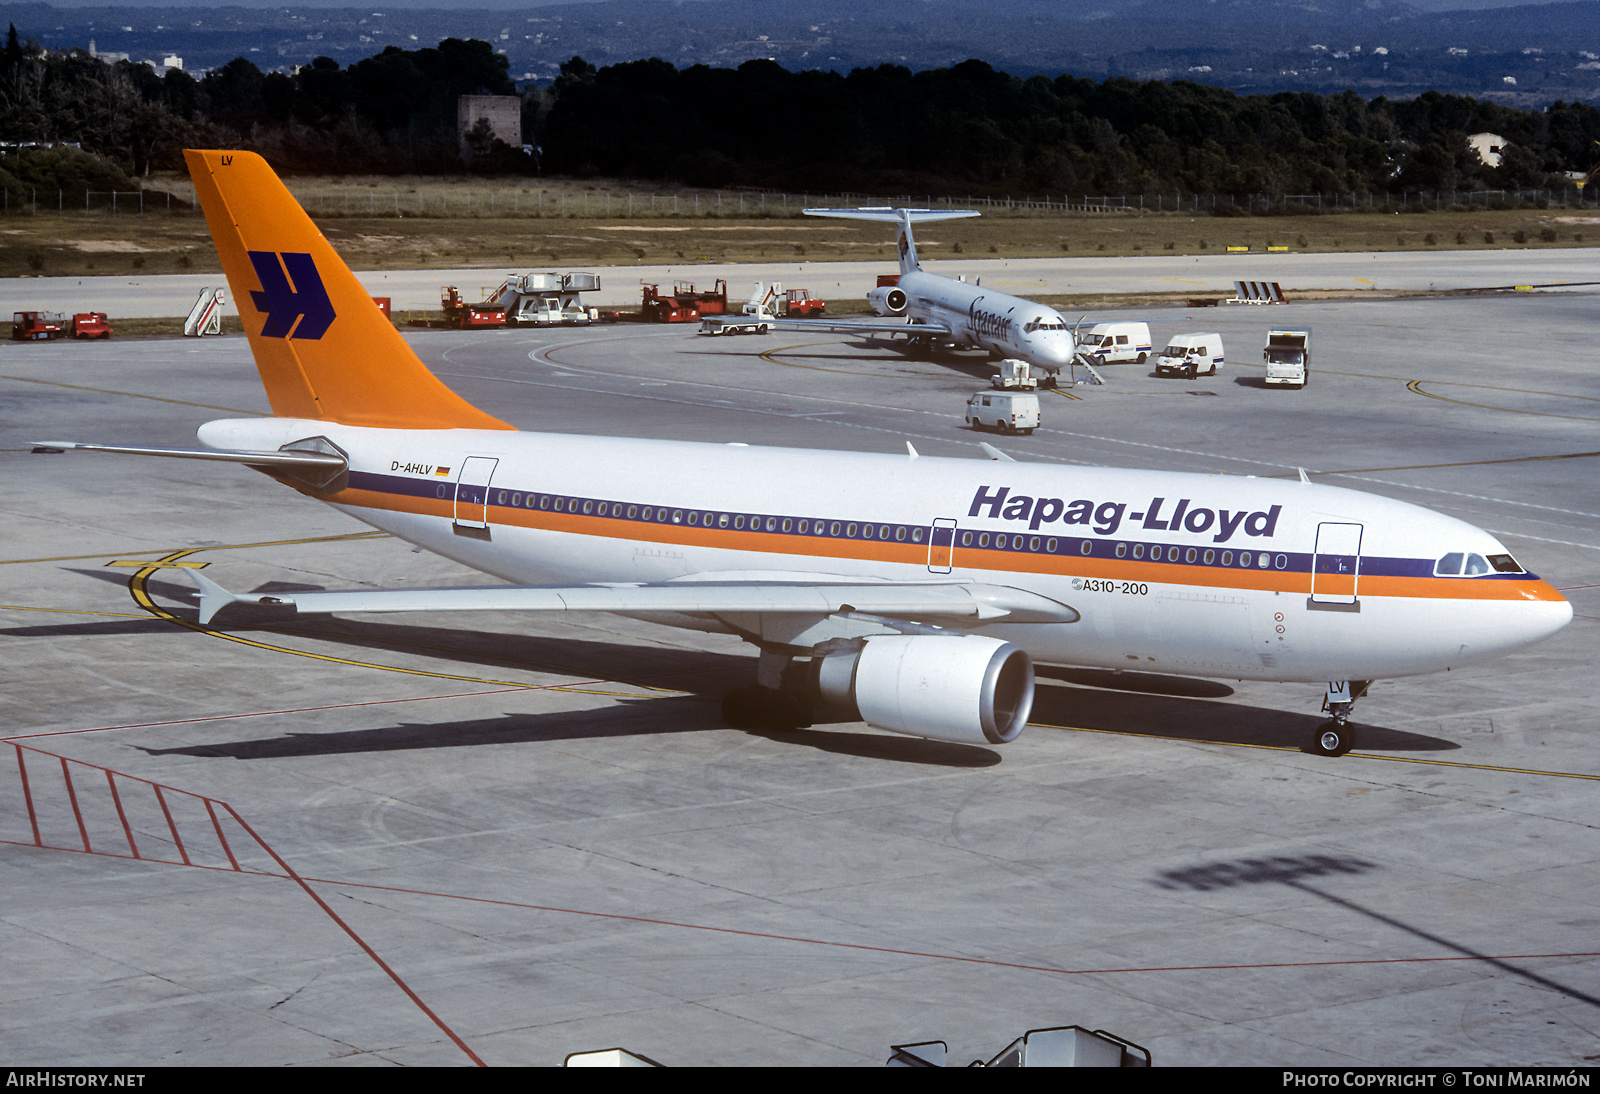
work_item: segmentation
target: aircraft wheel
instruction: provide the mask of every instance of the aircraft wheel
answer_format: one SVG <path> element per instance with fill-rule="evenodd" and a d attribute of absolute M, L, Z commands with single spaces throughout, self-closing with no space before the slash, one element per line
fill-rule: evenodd
<path fill-rule="evenodd" d="M 1355 730 L 1347 723 L 1332 720 L 1325 723 L 1315 731 L 1312 743 L 1312 751 L 1322 756 L 1341 756 L 1350 751 L 1355 745 Z"/>

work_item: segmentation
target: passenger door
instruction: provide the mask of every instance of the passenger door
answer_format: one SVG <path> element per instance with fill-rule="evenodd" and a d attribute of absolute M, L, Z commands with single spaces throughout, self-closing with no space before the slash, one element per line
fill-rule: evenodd
<path fill-rule="evenodd" d="M 458 534 L 487 537 L 487 510 L 490 483 L 498 462 L 495 458 L 473 456 L 466 458 L 458 474 L 454 504 L 454 528 Z"/>
<path fill-rule="evenodd" d="M 1357 594 L 1360 565 L 1360 551 L 1363 528 L 1360 524 L 1326 522 L 1319 524 L 1312 570 L 1312 584 L 1308 607 L 1313 609 L 1359 611 Z"/>

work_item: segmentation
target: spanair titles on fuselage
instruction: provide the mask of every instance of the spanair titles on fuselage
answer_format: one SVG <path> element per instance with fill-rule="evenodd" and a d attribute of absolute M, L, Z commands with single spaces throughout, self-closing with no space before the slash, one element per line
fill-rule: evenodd
<path fill-rule="evenodd" d="M 867 295 L 878 315 L 909 317 L 911 324 L 893 329 L 882 324 L 826 322 L 828 329 L 920 334 L 949 343 L 958 348 L 979 348 L 1007 357 L 1021 359 L 1053 376 L 1072 361 L 1076 346 L 1070 324 L 1053 309 L 1016 296 L 982 289 L 980 285 L 928 272 L 921 267 L 911 229 L 913 222 L 974 217 L 977 211 L 865 208 L 857 209 L 806 209 L 807 215 L 896 222 L 900 272 L 896 287 L 903 297 L 881 287 Z"/>

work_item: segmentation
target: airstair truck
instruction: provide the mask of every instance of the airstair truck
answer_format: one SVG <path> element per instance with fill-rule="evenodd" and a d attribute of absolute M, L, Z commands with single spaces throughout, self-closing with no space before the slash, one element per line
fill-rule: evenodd
<path fill-rule="evenodd" d="M 1294 330 L 1273 329 L 1268 331 L 1267 340 L 1263 353 L 1266 370 L 1265 384 L 1276 386 L 1291 386 L 1297 389 L 1303 388 L 1309 380 L 1310 362 L 1310 329 Z"/>

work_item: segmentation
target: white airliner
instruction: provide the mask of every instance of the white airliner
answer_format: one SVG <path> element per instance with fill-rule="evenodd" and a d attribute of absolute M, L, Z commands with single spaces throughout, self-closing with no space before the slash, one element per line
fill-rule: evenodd
<path fill-rule="evenodd" d="M 425 368 L 261 158 L 246 152 L 185 152 L 275 417 L 210 421 L 199 428 L 200 450 L 169 450 L 44 441 L 41 450 L 83 448 L 241 462 L 375 527 L 511 584 L 417 590 L 235 594 L 196 571 L 202 624 L 233 603 L 275 604 L 298 612 L 605 611 L 739 636 L 758 649 L 757 685 L 730 693 L 723 710 L 734 726 L 805 726 L 814 703 L 837 703 L 876 727 L 944 741 L 999 744 L 1015 739 L 1028 719 L 1034 692 L 1033 662 L 1260 680 L 1325 682 L 1332 715 L 1309 745 L 1335 755 L 1353 746 L 1350 707 L 1371 680 L 1463 668 L 1539 641 L 1566 625 L 1573 611 L 1557 590 L 1521 568 L 1495 537 L 1465 522 L 1396 500 L 1300 481 L 923 457 L 870 454 L 519 432 L 460 399 Z"/>
<path fill-rule="evenodd" d="M 1021 359 L 1046 373 L 1052 385 L 1056 374 L 1073 360 L 1076 348 L 1073 327 L 1055 309 L 978 285 L 923 271 L 917 255 L 911 225 L 917 222 L 976 217 L 978 211 L 887 208 L 805 209 L 806 215 L 891 222 L 898 225 L 897 242 L 900 272 L 897 284 L 875 288 L 867 297 L 877 316 L 903 318 L 904 323 L 839 319 L 776 319 L 772 325 L 777 328 L 907 337 L 924 346 L 935 340 L 958 349 L 984 349 L 1001 358 Z"/>

